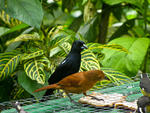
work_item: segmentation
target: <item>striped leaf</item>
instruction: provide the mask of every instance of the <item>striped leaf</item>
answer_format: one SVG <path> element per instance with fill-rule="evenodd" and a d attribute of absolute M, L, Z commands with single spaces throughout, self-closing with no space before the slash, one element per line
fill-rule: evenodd
<path fill-rule="evenodd" d="M 125 83 L 129 83 L 133 82 L 131 78 L 120 72 L 110 68 L 107 68 L 101 67 L 101 69 L 110 80 L 112 82 L 116 84 L 116 85 L 120 85 Z"/>
<path fill-rule="evenodd" d="M 93 51 L 91 52 L 96 52 L 101 53 L 102 49 L 105 48 L 115 50 L 121 51 L 127 53 L 131 53 L 129 51 L 122 46 L 117 44 L 104 44 L 104 45 L 97 43 L 88 43 L 87 46 L 88 46 L 88 50 Z"/>
<path fill-rule="evenodd" d="M 81 54 L 82 58 L 81 59 L 81 70 L 83 71 L 84 70 L 88 70 L 86 71 L 90 70 L 95 69 L 100 69 L 100 67 L 99 63 L 96 59 L 94 54 L 91 52 L 87 50 L 84 50 Z"/>
<path fill-rule="evenodd" d="M 28 54 L 26 52 L 22 58 L 22 60 L 29 59 L 43 55 L 43 54 L 47 52 L 38 48 L 30 48 L 30 52 L 32 53 Z"/>
<path fill-rule="evenodd" d="M 50 42 L 50 46 L 55 46 L 61 43 L 63 43 L 67 41 L 73 41 L 72 36 L 72 35 L 67 34 L 69 33 L 63 32 L 62 31 L 58 33 L 51 38 Z"/>
<path fill-rule="evenodd" d="M 9 52 L 1 54 L 0 55 L 0 81 L 1 81 L 10 75 L 16 68 L 19 62 L 22 57 L 22 53 L 17 51 L 13 51 L 15 52 Z"/>
<path fill-rule="evenodd" d="M 126 53 L 130 53 L 127 49 L 120 45 L 116 44 L 108 44 L 106 45 L 101 45 L 101 48 L 105 48 L 110 49 L 121 51 Z"/>
<path fill-rule="evenodd" d="M 24 66 L 25 71 L 28 76 L 33 80 L 36 80 L 38 83 L 43 84 L 45 83 L 45 79 L 46 75 L 45 76 L 44 68 L 46 65 L 45 66 L 44 62 L 48 62 L 49 64 L 49 61 L 46 57 L 42 56 L 43 57 L 36 58 L 36 57 L 32 59 L 26 60 Z"/>
<path fill-rule="evenodd" d="M 9 16 L 8 13 L 7 15 L 3 9 L 0 13 L 0 17 L 5 23 L 6 24 L 10 27 L 13 27 L 22 23 L 22 22 Z"/>
<path fill-rule="evenodd" d="M 12 43 L 20 41 L 24 41 L 35 40 L 42 41 L 34 35 L 32 34 L 24 34 L 22 35 L 21 35 L 12 40 L 8 42 L 7 43 L 8 46 L 11 42 Z"/>
<path fill-rule="evenodd" d="M 62 42 L 64 43 L 59 44 L 60 49 L 61 47 L 61 51 L 59 51 L 56 55 L 60 57 L 66 57 L 66 55 L 70 52 L 71 48 L 71 47 L 70 43 L 66 42 Z"/>
<path fill-rule="evenodd" d="M 61 46 L 59 47 L 63 49 L 66 54 L 70 54 L 69 53 L 71 49 L 71 45 L 67 42 L 64 42 L 62 43 L 58 46 Z"/>
<path fill-rule="evenodd" d="M 87 44 L 86 44 L 88 48 L 88 50 L 93 51 L 91 52 L 96 52 L 101 53 L 102 49 L 102 47 L 101 49 L 102 44 L 96 43 L 89 43 Z"/>

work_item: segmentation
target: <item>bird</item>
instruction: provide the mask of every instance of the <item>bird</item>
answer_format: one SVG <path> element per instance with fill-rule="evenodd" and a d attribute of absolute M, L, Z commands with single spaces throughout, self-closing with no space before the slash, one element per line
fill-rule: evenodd
<path fill-rule="evenodd" d="M 76 104 L 78 102 L 76 102 L 70 97 L 69 93 L 75 93 L 77 94 L 82 93 L 86 96 L 89 96 L 93 98 L 98 100 L 102 100 L 90 95 L 87 95 L 86 91 L 93 87 L 94 86 L 96 82 L 101 81 L 103 79 L 107 78 L 103 72 L 102 70 L 93 69 L 93 70 L 81 72 L 75 73 L 64 78 L 60 81 L 57 83 L 46 86 L 41 88 L 34 91 L 33 93 L 44 90 L 49 89 L 60 89 L 64 90 L 66 94 L 70 99 L 70 101 Z"/>
<path fill-rule="evenodd" d="M 150 81 L 148 76 L 147 73 L 142 73 L 141 76 L 140 82 L 140 86 L 141 92 L 142 92 L 144 96 L 149 96 L 150 98 Z"/>
<path fill-rule="evenodd" d="M 138 107 L 135 113 L 147 113 L 148 109 L 147 111 L 147 108 L 150 103 L 150 98 L 147 96 L 142 96 L 138 99 L 137 104 Z"/>
<path fill-rule="evenodd" d="M 12 106 L 16 109 L 18 113 L 29 113 L 25 111 L 21 106 L 17 100 L 15 103 L 11 103 Z"/>
<path fill-rule="evenodd" d="M 79 71 L 80 67 L 81 59 L 81 51 L 84 49 L 88 49 L 88 48 L 83 41 L 77 40 L 75 41 L 74 41 L 72 45 L 71 50 L 64 60 L 60 63 L 60 64 L 56 69 L 53 74 L 52 74 L 48 80 L 48 83 L 51 84 L 59 82 L 61 80 L 67 76 L 68 76 L 75 73 Z M 45 92 L 44 96 L 47 96 L 52 94 L 54 90 L 55 89 L 49 89 Z"/>

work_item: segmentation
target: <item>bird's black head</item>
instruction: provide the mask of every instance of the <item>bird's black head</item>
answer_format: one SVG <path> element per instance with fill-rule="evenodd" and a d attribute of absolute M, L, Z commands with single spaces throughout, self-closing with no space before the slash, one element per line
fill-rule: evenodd
<path fill-rule="evenodd" d="M 141 79 L 144 78 L 148 78 L 149 80 L 149 78 L 147 74 L 148 73 L 142 73 L 141 75 Z"/>
<path fill-rule="evenodd" d="M 73 42 L 71 50 L 74 51 L 80 52 L 84 49 L 88 49 L 88 48 L 83 41 L 77 40 Z"/>

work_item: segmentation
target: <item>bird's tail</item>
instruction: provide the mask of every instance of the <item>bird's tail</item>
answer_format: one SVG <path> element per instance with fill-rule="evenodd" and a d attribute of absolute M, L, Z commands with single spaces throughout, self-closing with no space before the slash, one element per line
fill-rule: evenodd
<path fill-rule="evenodd" d="M 58 87 L 58 85 L 56 84 L 52 84 L 47 86 L 46 86 L 38 89 L 33 92 L 33 93 L 37 92 L 48 89 L 57 89 Z"/>

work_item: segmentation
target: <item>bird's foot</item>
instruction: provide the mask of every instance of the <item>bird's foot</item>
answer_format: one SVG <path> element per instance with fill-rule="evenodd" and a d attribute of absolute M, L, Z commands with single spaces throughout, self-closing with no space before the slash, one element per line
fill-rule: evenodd
<path fill-rule="evenodd" d="M 104 103 L 104 99 L 100 99 L 94 96 L 89 96 L 93 98 L 90 99 L 94 99 L 99 101 L 103 101 Z"/>
<path fill-rule="evenodd" d="M 73 100 L 70 100 L 70 102 L 74 103 L 76 105 L 80 105 L 82 104 Z"/>

